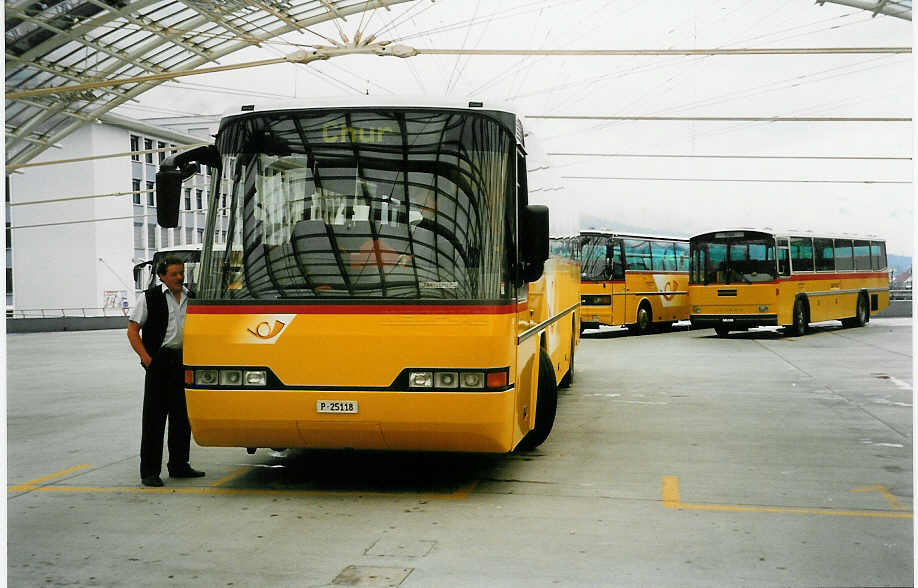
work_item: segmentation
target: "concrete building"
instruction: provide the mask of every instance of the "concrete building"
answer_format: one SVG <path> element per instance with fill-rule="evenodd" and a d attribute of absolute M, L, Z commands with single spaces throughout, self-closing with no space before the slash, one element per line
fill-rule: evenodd
<path fill-rule="evenodd" d="M 185 182 L 179 228 L 163 229 L 156 224 L 154 178 L 160 162 L 174 152 L 170 148 L 212 142 L 220 117 L 187 117 L 141 121 L 107 113 L 95 124 L 85 125 L 61 142 L 58 149 L 47 150 L 31 163 L 76 159 L 80 161 L 22 168 L 8 177 L 6 189 L 7 209 L 7 316 L 38 316 L 37 310 L 45 310 L 48 316 L 113 313 L 122 308 L 124 298 L 133 307 L 135 296 L 144 285 L 143 280 L 133 281 L 133 265 L 150 258 L 158 248 L 200 243 L 202 239 L 211 178 L 206 168 Z M 122 156 L 97 158 L 118 153 Z"/>

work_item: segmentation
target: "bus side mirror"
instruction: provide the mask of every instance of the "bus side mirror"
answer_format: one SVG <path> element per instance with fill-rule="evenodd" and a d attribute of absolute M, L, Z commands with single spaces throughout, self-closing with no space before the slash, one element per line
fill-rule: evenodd
<path fill-rule="evenodd" d="M 157 222 L 163 228 L 175 228 L 178 224 L 179 208 L 182 182 L 200 170 L 200 163 L 216 169 L 220 169 L 220 158 L 219 153 L 214 145 L 209 145 L 196 148 L 165 159 L 161 164 L 159 170 L 156 174 Z"/>
<path fill-rule="evenodd" d="M 549 257 L 549 212 L 547 207 L 542 205 L 528 205 L 524 211 L 521 236 L 521 247 L 522 269 L 521 276 L 524 282 L 532 282 L 539 279 L 543 273 L 544 263 Z"/>

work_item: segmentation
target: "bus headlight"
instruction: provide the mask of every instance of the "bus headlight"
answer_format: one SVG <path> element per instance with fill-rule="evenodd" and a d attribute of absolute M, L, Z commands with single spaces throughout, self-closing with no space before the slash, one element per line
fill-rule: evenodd
<path fill-rule="evenodd" d="M 444 368 L 409 368 L 403 371 L 392 384 L 393 388 L 403 390 L 407 388 L 414 391 L 441 391 L 448 392 L 461 391 L 465 392 L 484 391 L 504 391 L 510 386 L 509 367 L 502 368 L 470 369 Z"/>
<path fill-rule="evenodd" d="M 266 371 L 262 370 L 256 370 L 250 371 L 248 370 L 244 372 L 244 386 L 266 386 L 267 380 Z"/>
<path fill-rule="evenodd" d="M 698 314 L 696 313 L 701 313 L 701 307 L 699 306 L 693 306 L 692 308 L 692 312 Z"/>
<path fill-rule="evenodd" d="M 420 372 L 409 372 L 409 387 L 414 388 L 433 388 L 433 372 L 425 371 Z"/>
<path fill-rule="evenodd" d="M 458 372 L 441 372 L 437 371 L 435 378 L 435 386 L 438 388 L 459 388 L 459 376 Z"/>
<path fill-rule="evenodd" d="M 758 306 L 758 311 L 761 312 L 768 312 L 769 310 L 769 306 L 767 305 L 762 305 Z"/>
<path fill-rule="evenodd" d="M 462 375 L 461 384 L 461 388 L 466 389 L 480 389 L 484 388 L 484 372 L 464 372 Z"/>
<path fill-rule="evenodd" d="M 245 387 L 266 387 L 268 378 L 266 369 L 256 369 L 240 367 L 209 368 L 186 368 L 185 384 L 207 388 L 232 388 L 239 389 Z"/>
<path fill-rule="evenodd" d="M 196 385 L 211 386 L 218 384 L 218 370 L 213 369 L 194 370 L 194 382 Z"/>
<path fill-rule="evenodd" d="M 219 375 L 219 384 L 222 386 L 240 386 L 242 382 L 242 370 L 220 370 Z"/>

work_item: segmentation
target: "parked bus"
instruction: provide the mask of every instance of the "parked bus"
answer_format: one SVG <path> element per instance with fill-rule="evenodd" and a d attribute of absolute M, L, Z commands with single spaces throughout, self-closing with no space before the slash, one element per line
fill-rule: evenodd
<path fill-rule="evenodd" d="M 177 246 L 163 248 L 155 252 L 152 259 L 135 265 L 133 270 L 134 274 L 135 287 L 139 290 L 151 287 L 157 280 L 156 269 L 160 262 L 169 257 L 177 257 L 184 261 L 185 286 L 195 294 L 198 288 L 200 263 L 202 248 L 201 244 L 193 245 Z M 230 275 L 236 273 L 236 278 L 228 283 L 240 286 L 239 275 L 241 271 L 241 250 L 237 249 L 230 258 Z M 214 250 L 225 251 L 222 245 L 215 245 Z"/>
<path fill-rule="evenodd" d="M 875 237 L 819 236 L 798 231 L 776 232 L 765 230 L 738 229 L 704 233 L 691 238 L 690 298 L 692 307 L 691 320 L 693 328 L 713 327 L 719 336 L 759 326 L 782 325 L 791 335 L 802 336 L 810 323 L 840 319 L 846 327 L 864 326 L 869 320 L 870 314 L 885 309 L 889 302 L 888 274 L 885 242 Z"/>
<path fill-rule="evenodd" d="M 632 333 L 645 334 L 653 329 L 671 326 L 674 322 L 688 319 L 688 240 L 678 238 L 628 234 L 599 230 L 588 230 L 580 233 L 581 281 L 581 330 L 598 328 L 602 325 L 627 327 Z"/>
<path fill-rule="evenodd" d="M 204 446 L 337 448 L 493 452 L 535 447 L 548 437 L 554 420 L 558 382 L 569 381 L 578 334 L 579 281 L 565 262 L 549 258 L 549 210 L 530 201 L 522 120 L 509 109 L 469 104 L 408 104 L 371 99 L 351 104 L 268 107 L 249 105 L 222 119 L 215 143 L 165 159 L 157 175 L 158 223 L 166 228 L 177 224 L 180 184 L 200 163 L 215 168 L 212 200 L 227 182 L 229 199 L 226 244 L 217 248 L 214 216 L 209 216 L 205 231 L 199 297 L 189 303 L 184 333 L 187 405 L 195 441 Z M 239 251 L 241 272 L 235 272 L 226 251 Z"/>

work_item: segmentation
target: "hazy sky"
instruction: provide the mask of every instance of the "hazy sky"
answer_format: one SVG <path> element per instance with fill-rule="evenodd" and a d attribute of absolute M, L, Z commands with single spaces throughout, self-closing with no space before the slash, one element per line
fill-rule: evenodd
<path fill-rule="evenodd" d="M 138 119 L 185 114 L 219 114 L 245 103 L 309 97 L 410 94 L 513 103 L 522 115 L 865 117 L 911 117 L 914 69 L 910 55 L 869 55 L 566 57 L 422 56 L 406 59 L 354 56 L 306 65 L 283 65 L 189 78 L 159 87 L 120 112 Z M 910 184 L 862 183 L 869 181 L 911 181 L 912 161 L 875 160 L 580 157 L 555 155 L 550 157 L 557 187 L 553 204 L 611 226 L 640 227 L 661 234 L 691 234 L 719 227 L 764 226 L 879 235 L 887 239 L 890 253 L 913 254 L 913 190 Z M 359 27 L 382 38 L 421 48 L 540 49 L 665 49 L 911 46 L 912 22 L 831 4 L 818 6 L 811 0 L 436 0 L 417 0 L 363 17 L 351 16 L 341 26 L 350 37 Z M 913 149 L 912 123 L 809 122 L 565 121 L 526 119 L 525 123 L 546 153 L 910 157 Z M 305 44 L 328 44 L 315 35 L 300 33 L 224 58 L 221 63 L 251 61 L 290 53 Z M 337 29 L 329 23 L 315 30 L 338 39 Z M 736 180 L 809 180 L 805 182 L 745 181 Z M 641 179 L 581 179 L 585 176 Z"/>

